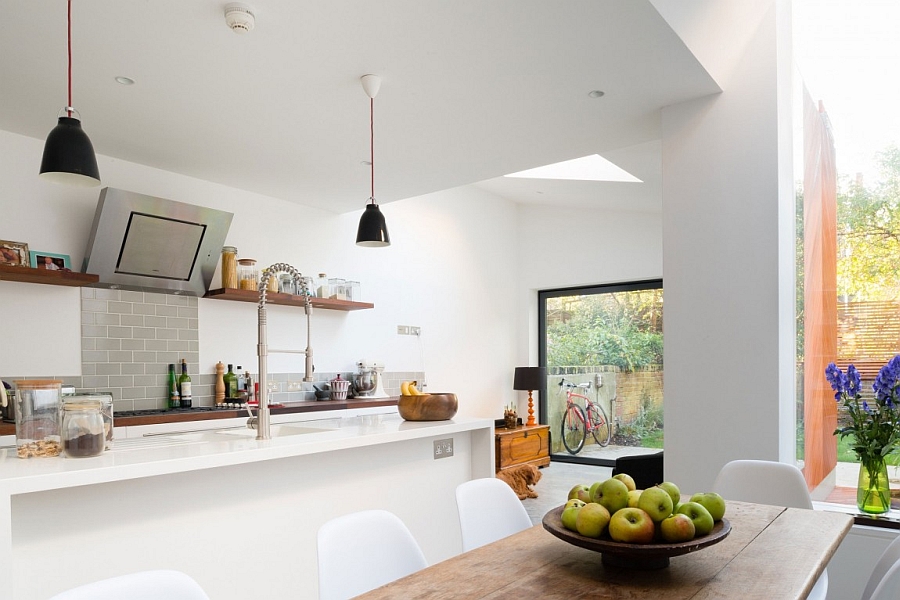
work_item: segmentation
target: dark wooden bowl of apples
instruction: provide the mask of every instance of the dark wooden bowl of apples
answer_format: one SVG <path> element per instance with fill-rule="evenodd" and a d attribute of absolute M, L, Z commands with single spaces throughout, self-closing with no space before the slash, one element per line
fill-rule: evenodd
<path fill-rule="evenodd" d="M 600 553 L 604 565 L 639 570 L 663 569 L 669 565 L 669 558 L 693 552 L 715 544 L 723 540 L 731 532 L 731 524 L 724 518 L 717 522 L 709 534 L 683 542 L 670 543 L 666 542 L 643 544 L 636 544 L 613 541 L 605 532 L 601 538 L 590 538 L 565 528 L 562 524 L 561 517 L 564 506 L 560 506 L 548 512 L 543 518 L 542 522 L 544 529 L 565 542 Z"/>

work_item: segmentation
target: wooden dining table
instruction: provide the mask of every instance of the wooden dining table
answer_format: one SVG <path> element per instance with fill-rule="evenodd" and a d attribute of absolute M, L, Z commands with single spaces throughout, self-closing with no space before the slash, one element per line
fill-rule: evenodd
<path fill-rule="evenodd" d="M 451 558 L 360 596 L 365 600 L 554 598 L 629 599 L 649 598 L 670 600 L 735 599 L 785 600 L 806 598 L 821 573 L 852 525 L 853 517 L 841 513 L 780 507 L 728 501 L 726 516 L 732 526 L 729 535 L 718 543 L 687 554 L 671 557 L 668 567 L 651 570 L 634 569 L 604 564 L 598 552 L 573 545 L 552 535 L 540 524 L 501 540 Z"/>

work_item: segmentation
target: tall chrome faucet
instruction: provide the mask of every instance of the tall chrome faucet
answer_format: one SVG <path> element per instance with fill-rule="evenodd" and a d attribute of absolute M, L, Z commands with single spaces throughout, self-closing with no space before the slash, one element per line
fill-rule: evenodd
<path fill-rule="evenodd" d="M 259 372 L 258 379 L 259 387 L 258 410 L 256 421 L 257 440 L 266 440 L 271 438 L 270 411 L 268 404 L 267 369 L 267 357 L 269 353 L 305 354 L 305 370 L 303 381 L 308 382 L 313 382 L 313 352 L 311 346 L 311 319 L 312 307 L 310 301 L 310 291 L 300 272 L 290 265 L 283 263 L 276 263 L 262 271 L 259 283 L 258 328 L 258 342 L 257 351 L 259 362 Z M 267 349 L 267 331 L 266 298 L 268 278 L 280 272 L 287 272 L 293 279 L 295 283 L 295 289 L 303 296 L 307 323 L 307 346 L 305 350 L 281 350 Z"/>

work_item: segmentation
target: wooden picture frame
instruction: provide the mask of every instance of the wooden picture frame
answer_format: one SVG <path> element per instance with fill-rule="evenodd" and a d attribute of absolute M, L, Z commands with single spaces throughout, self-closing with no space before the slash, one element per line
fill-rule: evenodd
<path fill-rule="evenodd" d="M 40 269 L 53 270 L 70 270 L 70 257 L 69 255 L 38 251 L 29 251 L 29 263 L 31 267 Z"/>
<path fill-rule="evenodd" d="M 0 240 L 0 265 L 15 266 L 29 266 L 29 252 L 27 243 L 16 242 L 12 241 Z"/>

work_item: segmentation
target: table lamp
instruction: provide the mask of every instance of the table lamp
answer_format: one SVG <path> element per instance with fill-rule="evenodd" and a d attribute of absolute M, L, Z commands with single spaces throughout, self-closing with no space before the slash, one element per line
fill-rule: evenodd
<path fill-rule="evenodd" d="M 528 391 L 529 395 L 528 400 L 528 417 L 526 425 L 531 426 L 536 424 L 534 417 L 532 391 L 543 389 L 547 376 L 545 367 L 516 367 L 514 378 L 514 390 L 523 391 Z"/>

